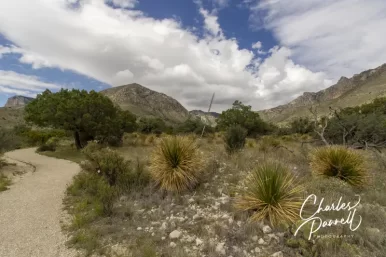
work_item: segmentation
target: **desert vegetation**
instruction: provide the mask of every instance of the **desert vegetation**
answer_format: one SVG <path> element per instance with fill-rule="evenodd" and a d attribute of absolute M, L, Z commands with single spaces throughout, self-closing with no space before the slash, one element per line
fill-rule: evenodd
<path fill-rule="evenodd" d="M 372 103 L 355 108 L 332 111 L 331 116 L 319 118 L 314 108 L 311 116 L 298 119 L 281 128 L 262 120 L 251 108 L 237 101 L 219 116 L 216 128 L 204 127 L 202 121 L 191 119 L 179 124 L 169 124 L 159 119 L 138 117 L 123 111 L 95 92 L 63 91 L 57 93 L 45 92 L 26 107 L 26 120 L 35 126 L 14 129 L 22 144 L 37 145 L 41 154 L 77 161 L 82 169 L 67 190 L 65 206 L 73 219 L 63 227 L 70 237 L 68 245 L 81 250 L 85 255 L 166 257 L 199 256 L 215 257 L 224 256 L 242 257 L 255 256 L 318 256 L 382 256 L 386 250 L 386 217 L 385 182 L 386 154 L 383 146 L 386 127 L 385 99 L 377 99 Z M 310 194 L 324 200 L 323 205 L 335 205 L 340 198 L 342 202 L 356 202 L 359 196 L 361 201 L 357 206 L 357 214 L 363 218 L 358 230 L 352 231 L 346 225 L 327 226 L 314 233 L 310 223 L 303 226 L 302 205 Z M 340 219 L 349 212 L 318 212 L 322 220 Z M 311 216 L 317 206 L 312 204 L 303 209 L 307 217 Z M 76 105 L 78 112 L 72 113 Z"/>

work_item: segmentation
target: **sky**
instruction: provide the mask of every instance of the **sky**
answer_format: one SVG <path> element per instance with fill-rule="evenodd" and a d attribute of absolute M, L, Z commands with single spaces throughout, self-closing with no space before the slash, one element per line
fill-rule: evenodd
<path fill-rule="evenodd" d="M 4 105 L 8 97 L 15 95 L 34 96 L 46 89 L 56 92 L 62 88 L 73 88 L 99 91 L 111 87 L 134 83 L 138 83 L 153 90 L 164 93 L 176 99 L 189 110 L 197 109 L 206 110 L 213 92 L 215 97 L 211 110 L 219 112 L 229 108 L 235 100 L 239 100 L 257 110 L 269 108 L 286 103 L 307 92 L 316 92 L 334 84 L 341 76 L 350 77 L 364 70 L 375 68 L 386 62 L 386 0 L 151 0 L 13 0 L 0 2 L 0 106 Z"/>

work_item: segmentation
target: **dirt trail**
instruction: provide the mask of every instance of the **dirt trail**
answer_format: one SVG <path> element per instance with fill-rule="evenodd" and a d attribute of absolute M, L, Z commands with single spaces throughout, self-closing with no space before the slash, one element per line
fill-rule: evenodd
<path fill-rule="evenodd" d="M 63 215 L 62 206 L 62 201 L 67 184 L 71 182 L 72 178 L 80 169 L 78 165 L 72 162 L 44 156 L 35 153 L 35 148 L 28 148 L 5 153 L 5 157 L 18 161 L 29 163 L 36 167 L 35 173 L 30 172 L 26 174 L 18 181 L 10 187 L 10 189 L 0 193 L 0 256 L 9 257 L 19 257 L 23 256 L 40 257 L 69 257 L 76 256 L 77 253 L 65 247 L 66 237 L 61 231 L 60 221 Z"/>

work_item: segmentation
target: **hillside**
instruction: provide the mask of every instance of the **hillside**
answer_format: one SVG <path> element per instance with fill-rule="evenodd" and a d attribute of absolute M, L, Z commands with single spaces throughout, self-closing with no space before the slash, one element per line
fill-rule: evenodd
<path fill-rule="evenodd" d="M 158 117 L 168 122 L 176 123 L 185 121 L 189 116 L 189 112 L 176 100 L 170 97 L 165 94 L 154 91 L 135 83 L 111 88 L 99 92 L 110 98 L 115 103 L 125 110 L 129 110 L 130 111 L 138 116 Z"/>
<path fill-rule="evenodd" d="M 199 110 L 193 110 L 188 112 L 190 113 L 190 114 L 196 117 L 202 121 L 205 124 L 213 127 L 217 125 L 216 120 L 219 116 L 221 114 L 214 112 L 206 112 Z"/>
<path fill-rule="evenodd" d="M 12 128 L 16 125 L 22 124 L 24 123 L 23 114 L 23 108 L 7 107 L 0 107 L 0 128 Z"/>
<path fill-rule="evenodd" d="M 310 116 L 309 109 L 311 105 L 318 106 L 318 112 L 322 115 L 329 114 L 329 107 L 336 108 L 342 108 L 360 105 L 372 101 L 375 97 L 386 96 L 386 63 L 377 68 L 368 70 L 355 75 L 351 78 L 342 77 L 336 84 L 323 90 L 314 93 L 310 92 L 304 92 L 302 96 L 300 96 L 287 104 L 278 106 L 274 108 L 260 111 L 259 113 L 263 119 L 271 122 L 284 124 L 296 117 L 305 116 Z"/>

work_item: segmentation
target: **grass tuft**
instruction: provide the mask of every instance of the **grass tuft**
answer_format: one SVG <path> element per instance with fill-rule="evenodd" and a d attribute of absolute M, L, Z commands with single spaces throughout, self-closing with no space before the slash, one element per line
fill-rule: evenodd
<path fill-rule="evenodd" d="M 326 147 L 321 147 L 315 150 L 311 155 L 311 168 L 314 174 L 327 177 L 335 177 L 340 179 L 348 183 L 353 186 L 358 187 L 364 187 L 367 183 L 368 177 L 368 173 L 365 167 L 365 161 L 362 155 L 358 152 L 354 150 L 341 146 L 330 146 Z"/>
<path fill-rule="evenodd" d="M 153 153 L 151 161 L 150 170 L 152 178 L 161 189 L 174 192 L 180 192 L 188 189 L 192 189 L 199 181 L 202 166 L 202 162 L 197 145 L 192 137 L 178 136 L 173 136 L 162 139 L 161 141 L 156 147 Z"/>
<path fill-rule="evenodd" d="M 299 210 L 302 204 L 302 195 L 303 187 L 296 180 L 293 174 L 284 166 L 277 162 L 266 162 L 253 170 L 246 180 L 246 189 L 240 192 L 240 196 L 236 198 L 235 207 L 240 210 L 253 212 L 250 218 L 251 221 L 259 221 L 268 220 L 272 226 L 276 226 L 280 224 L 286 224 L 295 222 L 299 217 Z"/>

